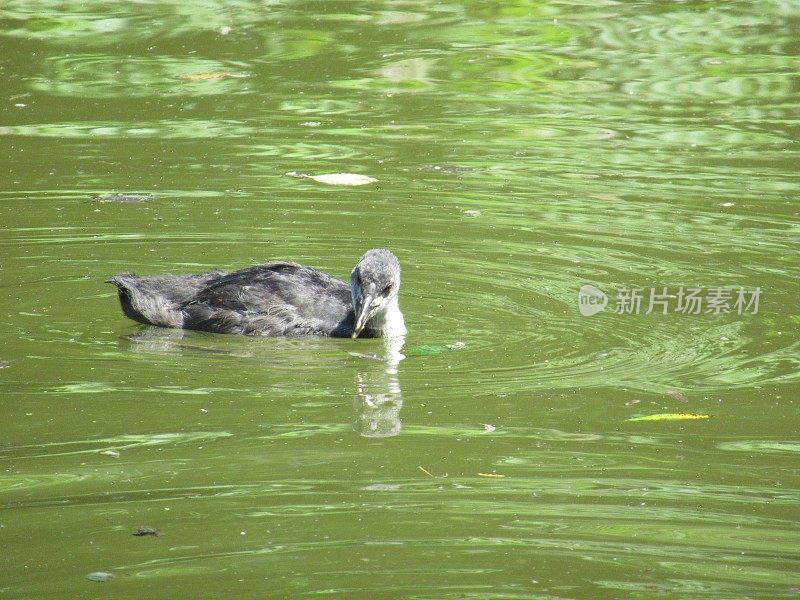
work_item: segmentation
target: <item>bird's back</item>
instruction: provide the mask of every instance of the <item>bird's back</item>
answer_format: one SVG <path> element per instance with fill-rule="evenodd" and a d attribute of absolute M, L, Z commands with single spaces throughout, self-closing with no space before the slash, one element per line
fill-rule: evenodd
<path fill-rule="evenodd" d="M 323 272 L 291 262 L 272 262 L 225 274 L 211 280 L 181 305 L 184 328 L 226 333 L 257 335 L 317 335 L 348 336 L 354 324 L 350 286 L 346 283 Z"/>

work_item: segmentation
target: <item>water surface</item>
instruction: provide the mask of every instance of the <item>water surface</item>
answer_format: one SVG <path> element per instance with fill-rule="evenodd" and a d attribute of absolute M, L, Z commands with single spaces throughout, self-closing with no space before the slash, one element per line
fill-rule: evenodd
<path fill-rule="evenodd" d="M 231 3 L 7 2 L 0 10 L 3 173 L 0 183 L 2 458 L 0 531 L 4 552 L 0 591 L 7 598 L 333 597 L 338 598 L 791 598 L 800 587 L 797 299 L 800 13 L 795 2 L 728 3 L 437 2 L 240 2 Z M 198 272 L 276 259 L 297 259 L 345 278 L 359 256 L 370 247 L 389 247 L 403 262 L 402 304 L 410 331 L 401 349 L 378 340 L 254 339 L 146 328 L 125 319 L 105 278 L 119 272 Z M 706 301 L 715 288 L 731 292 L 726 311 L 678 312 L 677 294 L 695 287 Z M 334 187 L 284 174 L 363 173 L 380 181 L 361 187 Z M 583 317 L 577 291 L 588 284 L 608 295 L 606 311 Z M 645 295 L 639 313 L 615 313 L 618 292 L 634 287 Z M 739 291 L 761 290 L 758 311 L 735 309 Z M 661 412 L 705 415 L 697 420 L 628 421 Z M 647 301 L 667 288 L 667 315 Z M 135 537 L 139 526 L 158 527 L 164 535 Z M 107 582 L 86 579 L 99 571 L 115 575 Z"/>

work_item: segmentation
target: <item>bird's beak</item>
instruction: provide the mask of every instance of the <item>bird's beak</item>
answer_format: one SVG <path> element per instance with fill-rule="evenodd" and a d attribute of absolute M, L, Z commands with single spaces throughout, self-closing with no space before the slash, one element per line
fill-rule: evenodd
<path fill-rule="evenodd" d="M 364 328 L 371 314 L 371 310 L 374 299 L 374 296 L 368 294 L 361 297 L 361 304 L 357 307 L 357 311 L 355 315 L 355 322 L 351 338 L 355 340 Z"/>

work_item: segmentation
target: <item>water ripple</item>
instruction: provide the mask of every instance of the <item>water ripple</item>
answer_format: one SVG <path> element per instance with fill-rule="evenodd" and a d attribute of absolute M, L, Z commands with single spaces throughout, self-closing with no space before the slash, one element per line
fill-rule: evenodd
<path fill-rule="evenodd" d="M 159 56 L 153 57 L 124 57 L 100 54 L 84 54 L 47 58 L 43 67 L 43 75 L 35 79 L 31 84 L 32 89 L 56 96 L 74 96 L 84 98 L 97 98 L 175 96 L 195 97 L 249 93 L 247 64 L 236 62 L 224 62 L 195 58 Z"/>

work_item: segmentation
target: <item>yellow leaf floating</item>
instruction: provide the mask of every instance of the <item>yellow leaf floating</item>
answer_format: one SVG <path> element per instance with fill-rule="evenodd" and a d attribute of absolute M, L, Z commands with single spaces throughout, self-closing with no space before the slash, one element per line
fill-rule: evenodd
<path fill-rule="evenodd" d="M 656 414 L 633 417 L 626 420 L 629 421 L 664 421 L 687 420 L 694 420 L 709 419 L 711 415 L 694 413 L 662 413 L 660 414 Z"/>
<path fill-rule="evenodd" d="M 186 74 L 178 76 L 180 79 L 192 81 L 195 80 L 221 79 L 230 76 L 226 73 L 199 73 L 197 74 Z"/>
<path fill-rule="evenodd" d="M 357 186 L 370 184 L 379 181 L 376 179 L 365 175 L 350 173 L 334 173 L 315 175 L 311 175 L 292 171 L 284 174 L 288 176 L 311 179 L 317 182 L 329 185 L 346 186 Z"/>
<path fill-rule="evenodd" d="M 208 73 L 186 74 L 180 75 L 179 79 L 190 81 L 209 80 L 229 78 L 244 78 L 248 75 L 241 73 L 215 72 L 213 73 Z"/>
<path fill-rule="evenodd" d="M 479 472 L 477 475 L 482 477 L 499 478 L 504 478 L 505 476 L 506 475 L 495 473 L 484 473 Z"/>

